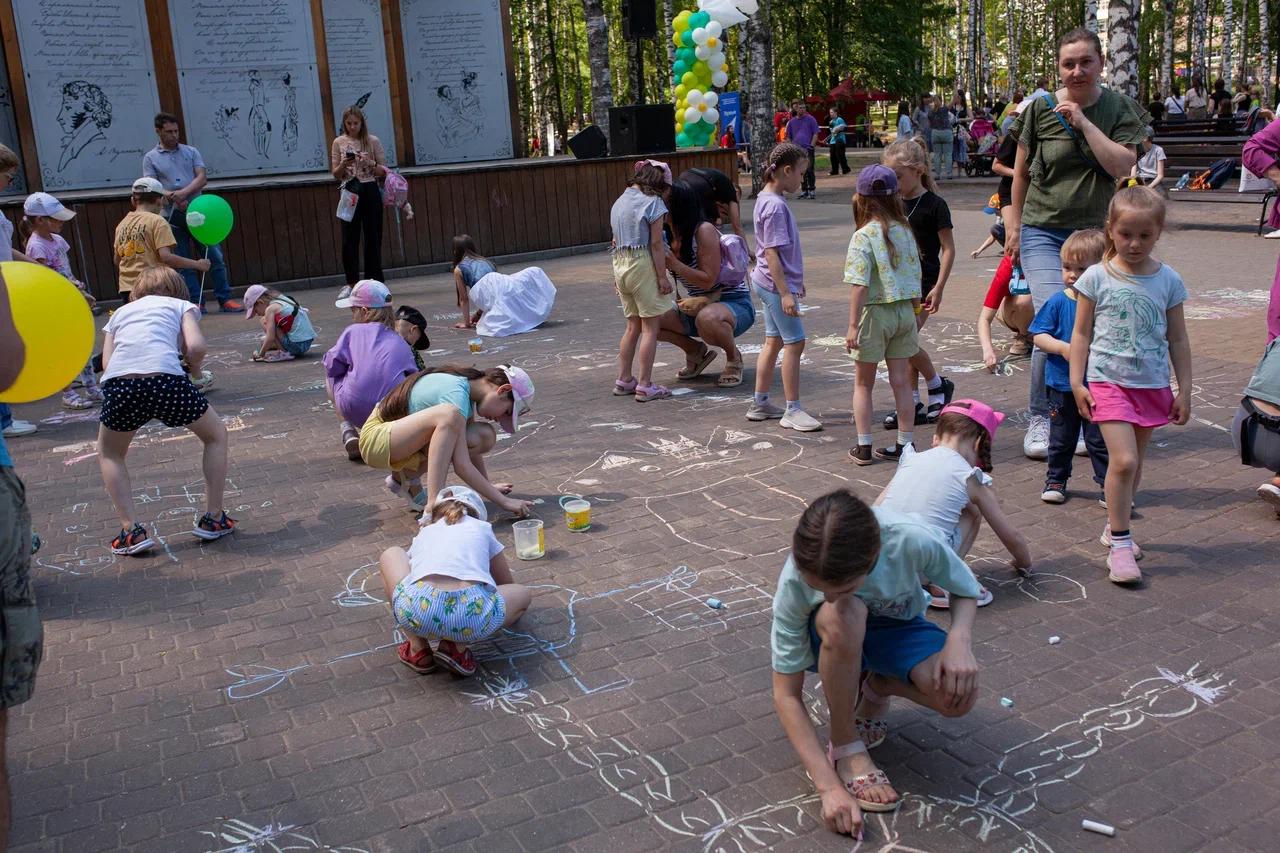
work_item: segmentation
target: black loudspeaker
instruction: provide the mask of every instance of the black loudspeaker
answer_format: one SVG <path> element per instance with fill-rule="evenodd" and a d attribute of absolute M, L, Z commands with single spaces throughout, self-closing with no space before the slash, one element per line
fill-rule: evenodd
<path fill-rule="evenodd" d="M 675 151 L 674 107 L 670 104 L 655 104 L 651 105 L 632 105 L 609 108 L 610 151 L 613 156 L 627 156 L 671 152 Z"/>
<path fill-rule="evenodd" d="M 632 40 L 637 39 L 649 39 L 657 37 L 657 15 L 656 0 L 622 0 L 622 27 L 624 39 Z"/>
<path fill-rule="evenodd" d="M 608 141 L 603 131 L 595 124 L 588 126 L 568 140 L 567 145 L 576 158 L 583 159 L 601 158 L 608 155 Z"/>

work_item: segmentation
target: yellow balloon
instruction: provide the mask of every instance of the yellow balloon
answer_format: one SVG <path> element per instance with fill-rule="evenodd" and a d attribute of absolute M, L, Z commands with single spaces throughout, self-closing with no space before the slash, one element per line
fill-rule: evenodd
<path fill-rule="evenodd" d="M 672 40 L 677 48 L 685 46 L 682 36 L 682 32 L 678 31 L 673 33 Z"/>
<path fill-rule="evenodd" d="M 10 306 L 18 334 L 25 346 L 24 365 L 14 384 L 0 394 L 0 402 L 23 403 L 42 399 L 58 393 L 84 368 L 92 352 L 95 339 L 93 316 L 84 297 L 72 283 L 52 269 L 36 264 L 11 261 L 0 263 L 0 270 L 7 286 Z"/>

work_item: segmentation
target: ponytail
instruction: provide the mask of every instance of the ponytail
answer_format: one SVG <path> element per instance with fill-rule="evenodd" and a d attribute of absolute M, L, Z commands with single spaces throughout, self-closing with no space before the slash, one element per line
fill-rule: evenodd
<path fill-rule="evenodd" d="M 465 517 L 469 515 L 474 518 L 479 518 L 474 510 L 462 501 L 448 498 L 438 502 L 433 508 L 430 521 L 434 523 L 444 518 L 446 525 L 453 525 L 458 523 Z"/>
<path fill-rule="evenodd" d="M 471 366 L 447 364 L 424 369 L 406 377 L 382 399 L 378 405 L 378 410 L 382 421 L 389 422 L 406 417 L 409 413 L 409 399 L 413 388 L 419 379 L 432 374 L 450 374 L 471 381 L 483 379 L 496 386 L 509 385 L 510 381 L 506 372 L 499 368 L 490 368 L 483 371 Z"/>

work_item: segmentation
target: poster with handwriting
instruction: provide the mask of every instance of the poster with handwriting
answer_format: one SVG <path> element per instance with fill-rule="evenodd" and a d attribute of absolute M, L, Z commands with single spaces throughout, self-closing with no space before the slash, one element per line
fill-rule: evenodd
<path fill-rule="evenodd" d="M 477 0 L 463 4 L 449 0 L 401 0 L 401 24 L 409 86 L 416 164 L 428 164 L 511 158 L 513 151 L 505 41 L 502 28 L 502 13 L 499 0 Z"/>
<path fill-rule="evenodd" d="M 168 0 L 188 141 L 200 149 L 211 178 L 326 170 L 328 161 L 309 0 Z"/>
<path fill-rule="evenodd" d="M 144 0 L 22 0 L 13 6 L 42 179 L 46 190 L 129 186 L 141 173 L 142 154 L 157 143 L 152 122 L 159 108 Z"/>
<path fill-rule="evenodd" d="M 21 147 L 18 133 L 11 86 L 8 76 L 6 58 L 3 43 L 0 43 L 0 143 L 12 150 L 21 158 Z M 0 190 L 0 195 L 23 195 L 27 194 L 24 172 L 20 165 L 8 187 Z"/>
<path fill-rule="evenodd" d="M 397 164 L 388 70 L 380 0 L 323 0 L 322 8 L 335 126 L 338 133 L 342 133 L 342 113 L 350 106 L 358 106 L 364 113 L 369 132 L 378 137 L 384 146 L 388 166 Z"/>

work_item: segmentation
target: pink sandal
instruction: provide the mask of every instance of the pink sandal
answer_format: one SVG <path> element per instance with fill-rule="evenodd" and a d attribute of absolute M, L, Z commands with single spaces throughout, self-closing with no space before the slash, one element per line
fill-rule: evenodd
<path fill-rule="evenodd" d="M 629 396 L 635 393 L 638 384 L 636 379 L 634 378 L 627 381 L 620 380 L 615 380 L 615 384 L 612 392 L 614 396 Z"/>
<path fill-rule="evenodd" d="M 637 402 L 648 402 L 653 400 L 669 398 L 673 395 L 668 388 L 654 383 L 647 385 L 637 385 L 635 389 L 635 398 Z"/>
<path fill-rule="evenodd" d="M 896 800 L 890 803 L 882 803 L 864 799 L 861 794 L 869 788 L 884 785 L 892 786 L 886 774 L 878 768 L 870 773 L 858 775 L 853 779 L 844 783 L 845 787 L 854 798 L 861 809 L 868 812 L 883 813 L 896 811 L 902 801 Z M 863 741 L 858 740 L 837 748 L 829 743 L 827 751 L 828 758 L 834 768 L 839 760 L 867 751 L 867 746 Z"/>

